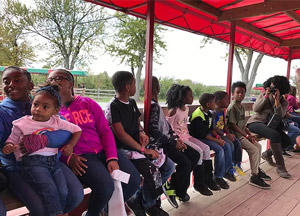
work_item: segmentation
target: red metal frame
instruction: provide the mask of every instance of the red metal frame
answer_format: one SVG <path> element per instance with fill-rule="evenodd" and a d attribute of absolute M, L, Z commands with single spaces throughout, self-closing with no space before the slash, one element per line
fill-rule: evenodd
<path fill-rule="evenodd" d="M 288 58 L 287 62 L 288 60 L 287 73 L 287 78 L 289 81 L 290 77 L 290 70 L 291 66 L 292 54 L 292 50 L 293 52 L 292 48 L 289 48 L 289 54 Z"/>
<path fill-rule="evenodd" d="M 147 19 L 146 17 L 147 22 L 146 41 L 146 58 L 145 71 L 145 86 L 144 107 L 144 128 L 146 133 L 148 134 L 148 125 L 150 112 L 152 93 L 152 75 L 153 55 L 153 48 L 154 28 L 154 16 L 155 0 L 148 0 L 147 5 Z"/>
<path fill-rule="evenodd" d="M 229 96 L 231 93 L 231 86 L 232 78 L 233 62 L 234 54 L 235 36 L 235 30 L 236 28 L 235 21 L 232 21 L 231 24 L 230 35 L 230 39 L 229 56 L 228 64 L 227 81 L 226 92 L 227 92 Z"/>

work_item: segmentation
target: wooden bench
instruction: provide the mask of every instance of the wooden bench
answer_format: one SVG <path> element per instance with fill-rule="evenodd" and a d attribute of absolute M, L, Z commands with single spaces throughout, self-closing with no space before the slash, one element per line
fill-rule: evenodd
<path fill-rule="evenodd" d="M 9 190 L 5 190 L 0 194 L 0 198 L 4 203 L 9 215 L 17 215 L 12 212 L 14 212 L 19 211 L 18 215 L 28 215 L 28 211 L 22 202 L 12 194 Z M 71 212 L 70 211 L 69 216 L 80 216 L 83 211 L 87 209 L 88 199 L 88 198 L 90 194 L 90 189 L 85 187 L 84 191 L 85 197 L 81 204 L 75 209 Z M 245 108 L 245 114 L 247 119 L 249 118 L 252 110 L 252 107 L 253 103 L 242 103 Z M 190 105 L 189 108 L 189 117 L 192 113 L 199 105 Z M 162 108 L 165 115 L 167 114 L 168 110 L 167 106 L 163 106 Z M 143 109 L 141 108 L 140 107 L 139 111 L 143 114 Z M 211 153 L 211 157 L 215 156 L 214 155 L 212 150 Z M 141 120 L 143 121 L 143 115 L 142 116 Z"/>

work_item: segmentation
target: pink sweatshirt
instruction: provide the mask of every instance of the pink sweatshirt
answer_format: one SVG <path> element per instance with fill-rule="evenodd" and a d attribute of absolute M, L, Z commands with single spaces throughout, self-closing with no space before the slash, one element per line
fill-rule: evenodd
<path fill-rule="evenodd" d="M 81 131 L 80 127 L 62 119 L 57 115 L 51 116 L 49 120 L 45 122 L 37 121 L 33 120 L 31 116 L 27 115 L 23 117 L 14 121 L 13 120 L 13 125 L 12 132 L 6 142 L 11 142 L 18 147 L 14 153 L 17 161 L 23 156 L 19 148 L 19 143 L 23 140 L 24 135 L 37 134 L 43 134 L 43 132 L 52 131 L 61 129 L 66 130 L 72 133 Z M 42 155 L 47 156 L 54 155 L 58 153 L 58 148 L 49 148 L 45 147 L 45 148 L 39 150 L 29 155 Z"/>
<path fill-rule="evenodd" d="M 82 133 L 80 138 L 74 148 L 74 153 L 79 154 L 98 153 L 104 150 L 106 156 L 106 160 L 113 159 L 117 159 L 117 153 L 116 146 L 113 134 L 104 115 L 102 108 L 98 104 L 98 103 L 88 97 L 76 96 L 74 100 L 69 107 L 61 107 L 60 114 L 65 117 L 68 121 L 73 123 L 77 125 L 82 129 Z"/>
<path fill-rule="evenodd" d="M 292 95 L 288 95 L 288 96 L 287 100 L 289 104 L 287 110 L 289 112 L 293 112 L 299 108 L 298 106 L 297 99 L 297 98 Z"/>

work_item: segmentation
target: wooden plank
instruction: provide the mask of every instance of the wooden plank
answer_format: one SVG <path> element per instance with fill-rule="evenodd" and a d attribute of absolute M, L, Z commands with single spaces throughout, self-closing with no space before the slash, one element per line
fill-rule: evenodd
<path fill-rule="evenodd" d="M 202 211 L 201 210 L 201 215 L 205 216 L 208 215 L 224 215 L 229 213 L 243 203 L 261 191 L 262 189 L 257 188 L 248 184 L 246 184 L 241 187 L 239 187 L 236 191 L 232 192 L 231 193 L 215 203 Z M 269 170 L 268 171 L 268 175 L 270 175 L 273 181 L 279 178 L 274 168 L 266 164 L 265 166 L 269 167 L 271 169 Z M 267 171 L 266 169 L 264 170 Z"/>
<path fill-rule="evenodd" d="M 223 11 L 221 15 L 218 19 L 218 22 L 237 20 L 239 20 L 245 18 L 252 17 L 262 15 L 272 14 L 274 13 L 300 9 L 300 2 L 298 1 L 272 1 L 270 2 L 266 2 L 255 4 L 250 5 L 236 8 Z"/>
<path fill-rule="evenodd" d="M 200 215 L 200 212 L 217 202 L 228 195 L 229 195 L 240 188 L 248 184 L 249 179 L 250 175 L 250 170 L 246 171 L 246 176 L 242 177 L 238 177 L 238 181 L 233 183 L 229 181 L 230 189 L 228 190 L 221 190 L 217 192 L 213 191 L 214 195 L 210 197 L 205 197 L 197 193 L 198 195 L 190 200 L 189 202 L 185 203 L 181 203 L 179 208 L 177 209 L 172 208 L 168 212 L 170 216 L 179 216 L 186 215 L 190 216 L 195 215 Z M 264 164 L 261 164 L 261 168 L 266 172 L 274 168 L 270 166 L 266 163 L 262 163 Z"/>
<path fill-rule="evenodd" d="M 183 3 L 184 4 L 197 9 L 205 12 L 206 13 L 215 17 L 219 17 L 221 15 L 222 11 L 204 2 L 200 1 L 183 0 L 178 0 L 178 1 Z"/>
<path fill-rule="evenodd" d="M 207 216 L 216 215 L 224 215 L 232 210 L 238 206 L 246 200 L 247 200 L 262 190 L 260 189 L 252 186 L 248 184 L 245 184 L 244 186 L 233 192 L 208 208 L 204 209 L 205 210 L 200 212 L 202 213 L 197 215 Z"/>
<path fill-rule="evenodd" d="M 291 213 L 287 215 L 289 216 L 299 216 L 300 208 L 300 204 L 299 204 L 291 211 Z"/>
<path fill-rule="evenodd" d="M 280 44 L 282 40 L 279 38 L 269 33 L 259 29 L 259 28 L 256 27 L 241 20 L 237 20 L 236 22 L 236 26 L 240 27 L 248 31 L 258 35 L 266 38 L 270 40 L 279 44 Z"/>
<path fill-rule="evenodd" d="M 278 198 L 270 205 L 262 211 L 259 215 L 260 216 L 266 216 L 283 215 L 287 215 L 299 204 L 300 196 L 300 192 L 299 194 L 300 188 L 300 182 L 299 180 L 294 184 Z M 295 167 L 299 169 L 299 166 Z"/>
<path fill-rule="evenodd" d="M 218 18 L 223 12 L 219 9 L 215 8 L 212 6 L 206 3 L 200 1 L 182 0 L 178 0 L 181 2 L 187 5 L 196 9 L 204 12 Z M 258 28 L 241 20 L 237 20 L 236 25 L 237 26 L 247 30 L 248 31 L 256 34 L 266 38 L 270 40 L 279 44 L 281 41 L 281 39 L 277 37 L 273 36 L 273 35 L 261 30 Z"/>
<path fill-rule="evenodd" d="M 300 165 L 296 168 L 298 169 L 292 169 L 291 171 L 291 175 L 294 176 L 290 179 L 284 179 L 277 176 L 277 178 L 272 177 L 273 179 L 271 186 L 271 190 L 262 190 L 258 193 L 253 196 L 234 209 L 229 213 L 226 215 L 231 216 L 248 215 L 250 216 L 257 215 L 263 211 L 266 208 L 292 185 L 299 179 L 300 175 L 299 171 Z M 297 158 L 291 158 L 287 160 L 286 159 L 286 164 L 289 171 L 292 167 L 293 168 L 299 164 L 299 157 Z M 275 173 L 275 168 L 271 170 Z"/>
<path fill-rule="evenodd" d="M 288 40 L 283 40 L 280 44 L 280 46 L 286 46 L 291 47 L 296 46 L 300 46 L 300 39 L 290 39 Z"/>
<path fill-rule="evenodd" d="M 291 19 L 300 24 L 300 16 L 294 11 L 286 11 L 285 14 L 289 16 Z"/>

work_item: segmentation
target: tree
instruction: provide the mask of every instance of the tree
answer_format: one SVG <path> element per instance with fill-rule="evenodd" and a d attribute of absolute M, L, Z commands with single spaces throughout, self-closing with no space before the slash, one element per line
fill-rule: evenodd
<path fill-rule="evenodd" d="M 28 32 L 41 37 L 49 43 L 43 48 L 47 48 L 50 53 L 49 61 L 51 61 L 53 65 L 61 65 L 67 69 L 73 69 L 77 65 L 83 65 L 93 57 L 92 52 L 95 45 L 100 45 L 100 37 L 104 32 L 104 13 L 102 7 L 79 0 L 38 0 L 34 1 L 34 7 L 30 8 L 20 3 L 16 0 L 8 0 L 8 5 L 7 12 L 15 17 L 21 18 L 19 25 L 24 27 Z M 22 8 L 21 12 L 18 8 Z"/>
<path fill-rule="evenodd" d="M 254 51 L 252 50 L 247 49 L 243 48 L 239 48 L 235 47 L 234 52 L 234 54 L 239 65 L 239 70 L 240 68 L 242 82 L 244 82 L 245 83 L 247 87 L 246 96 L 250 96 L 250 92 L 254 83 L 257 74 L 257 70 L 264 56 L 265 55 L 261 53 L 260 52 L 256 58 L 254 63 L 251 69 L 251 66 L 253 58 Z M 245 62 L 245 67 L 244 64 L 243 59 Z M 251 70 L 251 74 L 250 72 L 250 68 Z"/>
<path fill-rule="evenodd" d="M 166 77 L 162 77 L 158 79 L 161 85 L 159 97 L 159 99 L 161 99 L 165 100 L 166 98 L 166 94 L 173 84 L 178 84 L 188 86 L 191 88 L 195 100 L 198 100 L 201 94 L 204 93 L 213 93 L 217 91 L 224 90 L 225 88 L 226 87 L 218 86 L 206 86 L 200 83 L 194 82 L 193 81 L 189 79 L 185 79 L 183 80 Z"/>
<path fill-rule="evenodd" d="M 236 47 L 234 49 L 234 54 L 239 66 L 240 71 L 241 75 L 241 81 L 245 83 L 247 87 L 246 96 L 250 96 L 250 92 L 251 90 L 256 77 L 258 68 L 265 54 L 259 53 L 255 60 L 253 66 L 252 63 L 253 58 L 254 54 L 254 51 L 249 49 Z M 207 43 L 211 43 L 213 39 L 206 37 L 202 40 L 200 47 L 201 48 L 203 48 Z M 226 56 L 227 58 L 228 54 L 227 52 Z M 252 64 L 252 68 L 251 70 L 251 66 Z"/>
<path fill-rule="evenodd" d="M 139 101 L 140 94 L 141 90 L 141 75 L 143 67 L 145 62 L 145 58 L 146 34 L 146 21 L 142 19 L 135 17 L 128 16 L 121 13 L 117 13 L 116 16 L 118 18 L 114 24 L 113 23 L 115 33 L 112 38 L 111 42 L 105 42 L 105 46 L 106 52 L 115 57 L 119 59 L 120 63 L 124 63 L 130 67 L 132 72 L 135 77 L 136 81 L 136 93 L 134 97 L 135 100 Z M 159 64 L 158 60 L 161 55 L 161 50 L 166 50 L 166 45 L 162 38 L 161 33 L 166 30 L 161 25 L 155 24 L 154 39 L 154 43 L 153 47 L 154 51 L 153 56 L 155 62 Z"/>
<path fill-rule="evenodd" d="M 28 41 L 24 38 L 22 34 L 24 30 L 23 28 L 19 27 L 15 24 L 15 21 L 5 14 L 5 10 L 2 10 L 0 16 L 0 21 L 2 24 L 0 28 L 0 65 L 25 66 L 25 62 L 34 60 L 35 54 L 34 56 L 33 48 Z"/>

